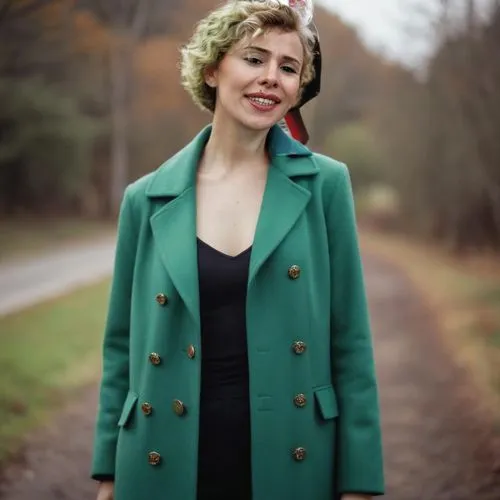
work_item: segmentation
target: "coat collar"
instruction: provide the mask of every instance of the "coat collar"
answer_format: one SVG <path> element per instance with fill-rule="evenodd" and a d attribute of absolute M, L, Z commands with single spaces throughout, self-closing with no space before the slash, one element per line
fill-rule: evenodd
<path fill-rule="evenodd" d="M 195 183 L 196 171 L 203 150 L 211 134 L 212 126 L 208 125 L 198 133 L 190 143 L 159 167 L 152 177 L 146 189 L 146 196 L 151 197 L 177 196 Z M 270 129 L 267 139 L 267 147 L 271 160 L 271 164 L 279 169 L 288 177 L 317 174 L 318 169 L 313 161 L 296 161 L 300 159 L 306 159 L 312 155 L 311 151 L 304 145 L 288 136 L 278 124 Z"/>
<path fill-rule="evenodd" d="M 211 132 L 210 126 L 202 130 L 195 139 L 176 155 L 159 168 L 147 188 L 146 193 L 149 198 L 174 198 L 160 207 L 149 217 L 155 243 L 161 258 L 179 294 L 186 305 L 196 325 L 200 328 L 196 227 L 196 194 L 195 183 L 198 161 Z M 319 171 L 312 159 L 310 150 L 287 136 L 279 127 L 275 126 L 269 131 L 267 147 L 271 157 L 271 161 L 262 204 L 252 248 L 249 275 L 249 287 L 253 286 L 256 276 L 266 261 L 296 223 L 308 204 L 311 194 L 309 190 L 290 178 L 297 176 L 315 175 Z"/>

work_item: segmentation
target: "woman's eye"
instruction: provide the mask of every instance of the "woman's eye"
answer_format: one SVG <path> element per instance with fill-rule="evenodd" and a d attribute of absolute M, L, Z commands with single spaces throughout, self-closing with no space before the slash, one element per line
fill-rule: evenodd
<path fill-rule="evenodd" d="M 294 67 L 288 66 L 282 66 L 282 68 L 285 72 L 292 73 L 297 73 L 297 71 Z"/>
<path fill-rule="evenodd" d="M 245 57 L 245 60 L 251 64 L 256 65 L 261 64 L 262 62 L 259 58 L 255 57 Z"/>

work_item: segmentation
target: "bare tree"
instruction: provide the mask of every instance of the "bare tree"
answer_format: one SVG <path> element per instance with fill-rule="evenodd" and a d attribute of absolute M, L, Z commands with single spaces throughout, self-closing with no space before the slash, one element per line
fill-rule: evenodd
<path fill-rule="evenodd" d="M 128 26 L 124 22 L 123 18 L 118 20 L 117 26 L 121 27 L 126 26 L 126 37 L 114 37 L 110 55 L 111 94 L 112 136 L 111 146 L 112 158 L 111 183 L 110 187 L 111 205 L 113 212 L 117 213 L 128 177 L 129 161 L 128 133 L 129 129 L 129 96 L 132 79 L 132 63 L 131 59 L 133 48 L 146 29 L 147 16 L 150 0 L 136 0 Z"/>
<path fill-rule="evenodd" d="M 101 20 L 107 24 L 113 34 L 109 57 L 110 65 L 110 87 L 111 124 L 112 128 L 111 149 L 110 203 L 112 212 L 116 214 L 119 209 L 124 189 L 128 180 L 129 166 L 129 132 L 130 110 L 130 96 L 133 77 L 132 64 L 132 57 L 134 48 L 141 38 L 145 35 L 149 18 L 154 0 L 108 0 L 104 3 L 100 0 L 82 0 L 79 7 L 91 9 Z"/>

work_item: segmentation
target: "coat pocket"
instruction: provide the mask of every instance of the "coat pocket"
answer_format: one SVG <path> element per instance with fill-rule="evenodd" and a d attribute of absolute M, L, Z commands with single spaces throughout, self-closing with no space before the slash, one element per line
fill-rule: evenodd
<path fill-rule="evenodd" d="M 321 415 L 324 420 L 329 420 L 334 418 L 338 416 L 338 408 L 336 395 L 334 389 L 332 385 L 327 385 L 315 389 L 314 393 L 316 401 L 320 411 Z"/>
<path fill-rule="evenodd" d="M 138 396 L 133 392 L 129 391 L 125 400 L 122 410 L 121 415 L 118 422 L 118 427 L 125 427 L 129 421 L 132 413 L 138 400 Z"/>

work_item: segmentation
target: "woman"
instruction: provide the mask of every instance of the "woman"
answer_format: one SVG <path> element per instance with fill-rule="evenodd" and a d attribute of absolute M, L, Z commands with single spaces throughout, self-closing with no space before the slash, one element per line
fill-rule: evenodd
<path fill-rule="evenodd" d="M 315 153 L 287 136 L 277 124 L 298 101 L 302 90 L 312 77 L 312 34 L 290 7 L 269 0 L 262 2 L 234 1 L 210 13 L 197 27 L 189 44 L 183 49 L 181 68 L 184 86 L 199 106 L 213 113 L 212 122 L 192 142 L 153 173 L 127 187 L 120 215 L 115 267 L 104 342 L 104 364 L 96 431 L 92 476 L 100 481 L 98 499 L 141 500 L 150 496 L 172 500 L 220 500 L 367 499 L 384 492 L 377 392 L 369 325 L 348 171 L 343 164 Z"/>

